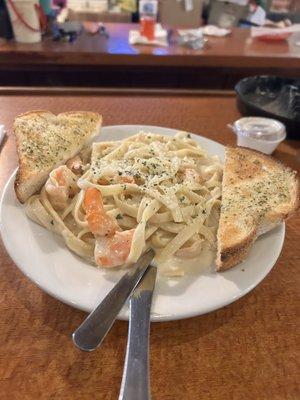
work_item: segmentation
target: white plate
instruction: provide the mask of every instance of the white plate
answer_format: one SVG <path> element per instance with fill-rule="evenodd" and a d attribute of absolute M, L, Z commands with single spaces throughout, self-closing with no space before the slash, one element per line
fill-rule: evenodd
<path fill-rule="evenodd" d="M 14 173 L 5 187 L 1 203 L 1 230 L 3 241 L 10 256 L 24 274 L 46 292 L 60 300 L 74 307 L 87 311 L 91 311 L 116 283 L 121 276 L 121 272 L 99 270 L 90 265 L 69 251 L 61 238 L 39 226 L 27 218 L 23 208 L 16 199 L 13 186 L 14 178 Z M 203 314 L 220 308 L 240 298 L 256 286 L 268 273 L 275 263 L 279 255 L 283 244 L 286 226 L 282 225 L 262 237 L 255 243 L 247 261 L 231 270 L 223 273 L 216 273 L 213 266 L 204 270 L 198 275 L 174 279 L 160 277 L 156 286 L 152 310 L 152 321 L 162 321 L 180 319 Z M 177 132 L 171 129 L 148 126 L 115 126 L 103 128 L 98 140 L 118 140 L 137 133 L 141 130 L 167 135 L 173 135 Z M 223 158 L 224 154 L 224 146 L 200 136 L 192 135 L 194 139 L 211 154 L 215 154 Z M 128 309 L 126 305 L 120 314 L 119 319 L 128 319 Z"/>

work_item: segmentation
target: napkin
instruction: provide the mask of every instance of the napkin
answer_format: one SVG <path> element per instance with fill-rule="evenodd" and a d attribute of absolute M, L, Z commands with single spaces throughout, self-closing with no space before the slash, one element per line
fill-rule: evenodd
<path fill-rule="evenodd" d="M 167 31 L 162 28 L 161 24 L 156 24 L 155 27 L 155 38 L 152 40 L 147 39 L 146 37 L 142 36 L 138 30 L 130 30 L 129 35 L 129 42 L 131 45 L 140 44 L 153 45 L 164 46 L 168 46 L 167 33 Z"/>
<path fill-rule="evenodd" d="M 220 28 L 214 25 L 207 25 L 201 29 L 204 35 L 210 36 L 223 37 L 228 35 L 232 32 L 231 31 L 230 29 Z"/>
<path fill-rule="evenodd" d="M 229 35 L 232 32 L 228 29 L 224 29 L 213 25 L 207 25 L 207 26 L 196 29 L 189 29 L 183 30 L 185 29 L 179 29 L 178 32 L 180 36 L 191 35 L 197 37 L 202 37 L 202 35 L 210 36 L 214 36 L 221 37 Z"/>

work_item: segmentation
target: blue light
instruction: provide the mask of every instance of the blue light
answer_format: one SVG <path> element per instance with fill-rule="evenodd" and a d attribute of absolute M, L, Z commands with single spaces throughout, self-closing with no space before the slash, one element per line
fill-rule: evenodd
<path fill-rule="evenodd" d="M 164 48 L 157 48 L 153 49 L 153 54 L 156 55 L 166 55 L 168 54 L 168 50 Z"/>

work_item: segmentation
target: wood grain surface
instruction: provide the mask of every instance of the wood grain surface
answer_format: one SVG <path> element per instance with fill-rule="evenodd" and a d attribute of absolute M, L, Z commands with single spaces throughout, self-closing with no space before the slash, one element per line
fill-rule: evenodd
<path fill-rule="evenodd" d="M 151 324 L 151 383 L 153 400 L 296 400 L 300 398 L 299 375 L 299 292 L 300 236 L 298 215 L 287 223 L 286 239 L 280 258 L 266 279 L 245 297 L 226 307 L 210 314 L 186 320 Z M 84 400 L 88 399 L 117 400 L 121 379 L 127 335 L 127 322 L 117 322 L 99 349 L 92 353 L 82 353 L 73 346 L 70 335 L 83 319 L 85 314 L 61 303 L 43 292 L 26 278 L 17 268 L 7 254 L 4 248 L 0 246 L 1 275 L 0 290 L 0 399 L 7 400 L 62 400 Z M 86 96 L 82 95 L 62 96 L 50 95 L 30 96 L 0 96 L 1 111 L 0 122 L 6 125 L 9 139 L 4 143 L 0 157 L 0 184 L 2 190 L 9 176 L 16 166 L 15 144 L 11 129 L 14 116 L 30 109 L 47 109 L 56 112 L 78 109 L 100 111 L 104 117 L 104 124 L 151 124 L 175 128 L 201 134 L 224 144 L 233 144 L 235 138 L 225 126 L 239 117 L 235 107 L 234 97 L 205 97 L 125 95 Z M 275 153 L 276 157 L 299 171 L 299 142 L 284 142 Z"/>
<path fill-rule="evenodd" d="M 207 45 L 204 49 L 194 50 L 173 44 L 167 47 L 160 47 L 143 45 L 133 46 L 128 43 L 128 34 L 130 29 L 139 29 L 138 24 L 107 24 L 106 26 L 110 36 L 107 40 L 104 36 L 82 33 L 74 43 L 52 41 L 51 37 L 45 37 L 42 42 L 31 44 L 18 43 L 11 41 L 0 43 L 0 66 L 10 66 L 16 68 L 25 67 L 29 65 L 56 66 L 60 65 L 103 66 L 147 66 L 190 67 L 255 68 L 280 68 L 288 73 L 291 69 L 295 69 L 295 73 L 299 76 L 300 58 L 299 47 L 295 46 L 292 41 L 286 41 L 274 43 L 267 43 L 257 40 L 253 40 L 250 36 L 250 29 L 234 28 L 230 36 L 218 38 L 209 36 Z"/>

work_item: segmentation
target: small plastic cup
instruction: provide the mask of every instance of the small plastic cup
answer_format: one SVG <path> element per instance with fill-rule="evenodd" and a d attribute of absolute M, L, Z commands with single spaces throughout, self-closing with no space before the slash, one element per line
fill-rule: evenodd
<path fill-rule="evenodd" d="M 145 37 L 150 41 L 154 40 L 155 36 L 155 25 L 157 20 L 158 8 L 158 1 L 156 0 L 140 0 L 139 3 L 140 26 L 140 32 L 141 36 Z"/>
<path fill-rule="evenodd" d="M 155 34 L 155 19 L 149 16 L 143 16 L 145 17 L 141 17 L 140 22 L 141 25 L 140 30 L 141 36 L 143 36 L 147 38 L 149 40 L 154 40 Z"/>
<path fill-rule="evenodd" d="M 286 137 L 286 130 L 284 125 L 280 122 L 274 119 L 258 117 L 246 117 L 235 121 L 231 128 L 237 137 L 237 146 L 247 147 L 270 155 L 276 148 Z"/>

